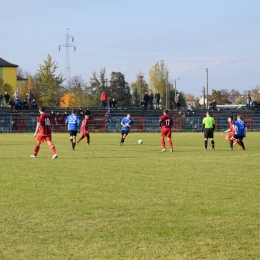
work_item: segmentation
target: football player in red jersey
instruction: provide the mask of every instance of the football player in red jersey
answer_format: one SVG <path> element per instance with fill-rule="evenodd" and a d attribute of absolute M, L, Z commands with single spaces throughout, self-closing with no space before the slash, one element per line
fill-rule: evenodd
<path fill-rule="evenodd" d="M 167 137 L 169 146 L 170 146 L 170 152 L 173 152 L 173 147 L 171 139 L 171 126 L 173 125 L 173 121 L 172 117 L 168 115 L 168 111 L 166 108 L 164 111 L 163 109 L 163 114 L 159 119 L 161 130 L 161 139 L 162 149 L 163 147 L 162 152 L 165 152 L 166 150 L 165 141 L 165 137 Z"/>
<path fill-rule="evenodd" d="M 233 143 L 233 139 L 231 143 L 230 140 L 231 142 L 231 138 L 234 136 L 235 132 L 235 125 L 233 121 L 231 116 L 229 116 L 228 119 L 229 124 L 229 128 L 225 131 L 221 133 L 224 133 L 222 134 L 230 132 L 225 138 L 229 143 L 230 141 L 230 146 L 230 150 L 233 150 L 233 146 L 236 144 L 238 144 L 239 147 L 242 148 L 242 146 L 239 142 L 239 140 L 237 140 L 237 141 Z"/>
<path fill-rule="evenodd" d="M 82 135 L 77 142 L 77 146 L 81 140 L 85 137 L 87 138 L 87 145 L 91 144 L 90 143 L 90 137 L 88 129 L 89 119 L 89 115 L 85 114 L 85 119 L 83 119 L 80 127 L 80 132 Z"/>
<path fill-rule="evenodd" d="M 45 114 L 45 109 L 44 107 L 40 107 L 39 110 L 40 115 L 37 119 L 37 124 L 35 132 L 33 136 L 36 137 L 37 135 L 37 140 L 36 145 L 34 149 L 34 154 L 30 156 L 32 157 L 30 158 L 37 158 L 38 153 L 40 149 L 40 146 L 42 142 L 46 141 L 50 148 L 53 154 L 52 159 L 54 159 L 58 157 L 55 147 L 52 143 L 52 139 L 50 125 L 50 119 L 49 115 Z"/>

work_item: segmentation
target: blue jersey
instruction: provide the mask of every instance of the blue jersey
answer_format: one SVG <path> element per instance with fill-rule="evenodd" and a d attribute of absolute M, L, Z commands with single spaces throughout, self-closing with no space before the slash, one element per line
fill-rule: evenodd
<path fill-rule="evenodd" d="M 80 124 L 80 120 L 78 116 L 74 114 L 72 114 L 68 116 L 65 123 L 68 125 L 68 131 L 77 131 Z"/>
<path fill-rule="evenodd" d="M 123 125 L 127 125 L 126 126 L 122 126 L 122 130 L 125 131 L 129 131 L 130 130 L 130 126 L 127 126 L 128 125 L 132 125 L 134 122 L 132 118 L 130 118 L 124 117 L 121 122 Z"/>
<path fill-rule="evenodd" d="M 235 131 L 236 135 L 241 136 L 245 136 L 246 134 L 246 123 L 242 120 L 237 120 L 235 123 Z"/>

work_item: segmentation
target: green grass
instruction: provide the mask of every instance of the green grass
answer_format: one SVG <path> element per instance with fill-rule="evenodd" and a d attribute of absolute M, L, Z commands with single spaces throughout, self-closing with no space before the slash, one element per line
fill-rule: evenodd
<path fill-rule="evenodd" d="M 0 182 L 0 259 L 125 259 L 260 259 L 260 153 L 259 149 L 260 133 L 249 133 L 245 140 L 246 152 L 236 147 L 233 151 L 228 151 L 229 144 L 220 133 L 215 133 L 216 151 L 204 151 L 202 133 L 173 133 L 174 153 L 162 153 L 159 133 L 130 133 L 123 146 L 118 146 L 120 134 L 109 134 L 91 133 L 91 146 L 85 146 L 85 139 L 72 152 L 68 134 L 53 133 L 53 141 L 60 157 L 56 160 L 50 160 L 52 155 L 46 143 L 42 144 L 37 160 L 29 158 L 35 145 L 35 138 L 30 134 L 0 134 L 1 151 L 0 156 L 1 167 Z M 144 140 L 142 145 L 136 144 L 138 139 Z"/>

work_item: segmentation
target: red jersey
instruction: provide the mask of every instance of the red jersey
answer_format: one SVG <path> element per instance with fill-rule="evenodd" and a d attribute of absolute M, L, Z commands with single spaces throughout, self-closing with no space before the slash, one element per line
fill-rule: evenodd
<path fill-rule="evenodd" d="M 106 93 L 104 91 L 102 94 L 101 92 L 100 99 L 102 101 L 106 101 L 108 97 Z"/>
<path fill-rule="evenodd" d="M 159 119 L 160 124 L 162 128 L 162 129 L 167 128 L 171 129 L 171 127 L 173 124 L 173 120 L 171 116 L 167 115 L 162 115 Z"/>
<path fill-rule="evenodd" d="M 89 119 L 83 119 L 82 122 L 80 129 L 80 133 L 83 134 L 87 134 L 88 132 L 88 127 Z"/>
<path fill-rule="evenodd" d="M 229 124 L 230 129 L 229 127 L 231 133 L 234 134 L 235 134 L 235 125 L 233 121 L 232 120 Z"/>
<path fill-rule="evenodd" d="M 50 122 L 50 118 L 47 114 L 43 113 L 45 114 L 41 114 L 37 119 L 37 123 L 40 123 L 40 127 L 38 133 L 39 136 L 49 136 L 51 135 Z"/>

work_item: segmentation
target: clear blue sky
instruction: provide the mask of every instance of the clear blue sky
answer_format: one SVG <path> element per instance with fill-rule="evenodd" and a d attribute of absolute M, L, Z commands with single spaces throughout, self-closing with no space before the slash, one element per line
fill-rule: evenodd
<path fill-rule="evenodd" d="M 34 75 L 49 53 L 59 67 L 59 72 L 65 73 L 65 47 L 59 51 L 59 45 L 66 44 L 66 29 L 70 28 L 69 32 L 74 38 L 74 42 L 69 42 L 76 46 L 76 53 L 70 48 L 70 60 L 71 76 L 81 75 L 87 83 L 94 71 L 98 72 L 105 67 L 107 71 L 107 77 L 113 71 L 121 71 L 125 76 L 126 81 L 132 83 L 140 71 L 145 74 L 145 80 L 149 82 L 148 71 L 157 61 L 164 60 L 168 66 L 170 80 L 181 78 L 177 82 L 177 89 L 181 91 L 199 96 L 206 83 L 206 68 L 209 68 L 209 93 L 214 89 L 236 89 L 240 91 L 252 89 L 260 83 L 260 0 L 220 0 L 216 1 L 194 0 L 78 0 L 72 1 L 64 0 L 0 0 L 1 12 L 1 24 L 0 57 L 18 66 Z"/>

